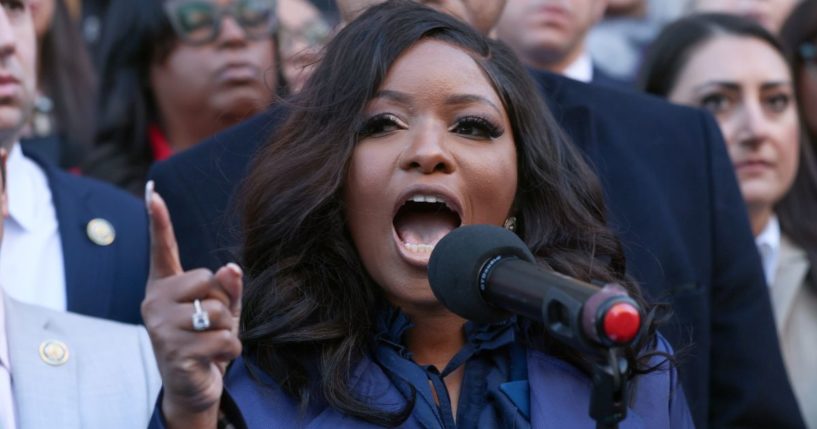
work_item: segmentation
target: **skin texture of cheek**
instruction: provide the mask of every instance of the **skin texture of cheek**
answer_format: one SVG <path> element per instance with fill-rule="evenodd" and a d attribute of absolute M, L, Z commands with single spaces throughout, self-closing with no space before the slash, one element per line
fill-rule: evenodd
<path fill-rule="evenodd" d="M 766 147 L 762 147 L 758 151 L 764 158 L 774 160 L 774 167 L 762 173 L 753 172 L 736 171 L 742 195 L 747 205 L 751 208 L 759 210 L 771 210 L 785 195 L 790 189 L 794 181 L 799 161 L 799 143 L 796 122 L 787 127 L 779 129 L 776 141 L 765 143 Z M 746 155 L 738 144 L 731 144 L 728 148 L 731 159 L 745 159 Z"/>

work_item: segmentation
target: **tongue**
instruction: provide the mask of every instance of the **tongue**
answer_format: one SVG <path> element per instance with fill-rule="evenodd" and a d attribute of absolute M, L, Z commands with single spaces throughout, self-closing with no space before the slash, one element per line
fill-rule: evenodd
<path fill-rule="evenodd" d="M 434 245 L 447 234 L 458 226 L 458 220 L 456 215 L 452 213 L 440 212 L 409 211 L 402 214 L 395 219 L 395 226 L 397 233 L 403 242 L 411 244 L 419 244 Z"/>

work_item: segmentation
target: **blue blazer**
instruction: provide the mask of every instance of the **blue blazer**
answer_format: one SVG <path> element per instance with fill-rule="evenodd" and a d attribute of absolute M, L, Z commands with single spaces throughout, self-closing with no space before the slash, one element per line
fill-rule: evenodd
<path fill-rule="evenodd" d="M 143 202 L 131 195 L 108 184 L 67 173 L 55 166 L 23 151 L 25 155 L 37 163 L 47 176 L 57 217 L 62 245 L 68 311 L 95 317 L 128 323 L 141 323 L 140 305 L 144 297 L 149 265 L 149 242 L 147 216 Z M 88 223 L 94 219 L 105 219 L 112 225 L 115 232 L 114 242 L 106 246 L 100 245 L 91 240 L 87 231 Z"/>
<path fill-rule="evenodd" d="M 698 428 L 748 426 L 799 428 L 804 426 L 781 359 L 768 293 L 738 186 L 716 122 L 704 111 L 678 106 L 632 91 L 582 83 L 548 73 L 532 72 L 555 116 L 601 178 L 613 227 L 622 240 L 630 272 L 653 301 L 671 303 L 673 315 L 661 331 L 677 352 L 684 356 L 679 372 L 694 420 Z M 182 262 L 186 268 L 207 267 L 214 269 L 235 258 L 237 218 L 232 197 L 247 171 L 249 161 L 286 114 L 280 109 L 273 109 L 154 166 L 150 174 L 168 204 L 179 242 Z"/>
<path fill-rule="evenodd" d="M 497 390 L 487 393 L 493 406 L 483 411 L 476 425 L 481 429 L 524 428 L 534 429 L 594 427 L 594 422 L 589 415 L 591 384 L 589 376 L 566 362 L 544 353 L 528 350 L 526 354 L 528 379 L 502 383 Z M 235 361 L 225 376 L 225 393 L 222 399 L 222 410 L 237 428 L 373 429 L 382 427 L 342 413 L 324 403 L 312 404 L 303 409 L 295 399 L 280 388 L 267 374 L 242 357 Z M 628 407 L 626 418 L 619 424 L 621 429 L 671 429 L 694 428 L 675 370 L 663 364 L 660 370 L 638 377 L 631 383 L 633 395 Z M 398 412 L 406 403 L 405 395 L 380 365 L 366 356 L 354 369 L 349 383 L 357 397 L 365 399 L 371 405 L 390 412 Z M 400 428 L 411 429 L 450 428 L 431 394 L 427 380 L 421 377 L 417 380 L 414 409 Z M 162 429 L 166 427 L 161 411 L 161 396 L 150 421 L 149 429 Z M 657 364 L 664 358 L 655 358 Z"/>

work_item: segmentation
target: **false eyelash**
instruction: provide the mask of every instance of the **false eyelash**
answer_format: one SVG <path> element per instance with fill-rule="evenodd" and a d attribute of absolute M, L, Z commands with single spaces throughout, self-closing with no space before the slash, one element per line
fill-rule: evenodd
<path fill-rule="evenodd" d="M 479 116 L 467 116 L 457 120 L 455 128 L 466 125 L 476 126 L 485 130 L 490 138 L 494 139 L 504 135 L 504 129 L 489 119 Z"/>
<path fill-rule="evenodd" d="M 367 119 L 362 123 L 357 132 L 357 135 L 362 138 L 383 132 L 382 130 L 385 126 L 390 125 L 398 126 L 398 120 L 396 116 L 390 113 L 381 113 Z"/>

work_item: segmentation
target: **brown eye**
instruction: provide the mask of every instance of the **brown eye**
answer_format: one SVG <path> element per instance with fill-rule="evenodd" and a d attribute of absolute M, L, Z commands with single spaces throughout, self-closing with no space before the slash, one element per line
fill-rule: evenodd
<path fill-rule="evenodd" d="M 729 110 L 733 104 L 731 100 L 725 95 L 716 93 L 705 96 L 701 99 L 700 106 L 714 114 L 717 114 Z"/>
<path fill-rule="evenodd" d="M 791 103 L 791 97 L 787 94 L 777 94 L 767 98 L 766 104 L 771 111 L 777 113 L 782 113 L 788 108 Z"/>
<path fill-rule="evenodd" d="M 404 128 L 400 123 L 399 119 L 394 114 L 384 113 L 372 117 L 364 122 L 358 133 L 358 137 L 363 138 L 371 136 L 377 136 L 386 134 Z"/>
<path fill-rule="evenodd" d="M 504 131 L 501 128 L 485 118 L 473 116 L 469 116 L 458 120 L 450 129 L 451 131 L 464 136 L 477 139 L 488 139 L 497 138 L 502 135 Z"/>
<path fill-rule="evenodd" d="M 20 0 L 0 0 L 0 5 L 9 13 L 14 15 L 18 15 L 25 11 L 26 7 L 25 3 Z"/>

